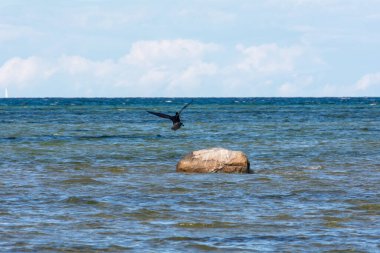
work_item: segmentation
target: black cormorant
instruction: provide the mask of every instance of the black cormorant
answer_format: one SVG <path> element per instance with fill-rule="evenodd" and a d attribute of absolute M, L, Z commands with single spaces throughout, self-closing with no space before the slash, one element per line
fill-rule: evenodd
<path fill-rule="evenodd" d="M 180 117 L 181 112 L 189 105 L 194 101 L 192 99 L 191 102 L 187 103 L 182 109 L 173 116 L 172 116 L 165 114 L 157 112 L 149 111 L 147 111 L 147 112 L 160 117 L 169 119 L 173 122 L 173 126 L 171 128 L 173 131 L 177 130 L 182 126 L 184 126 L 185 125 L 181 122 Z"/>

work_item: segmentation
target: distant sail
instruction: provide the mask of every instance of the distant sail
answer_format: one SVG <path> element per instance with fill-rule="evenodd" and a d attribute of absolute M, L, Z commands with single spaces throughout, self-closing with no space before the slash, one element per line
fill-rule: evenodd
<path fill-rule="evenodd" d="M 8 90 L 9 89 L 5 88 L 5 98 L 6 98 L 10 97 L 8 95 Z"/>

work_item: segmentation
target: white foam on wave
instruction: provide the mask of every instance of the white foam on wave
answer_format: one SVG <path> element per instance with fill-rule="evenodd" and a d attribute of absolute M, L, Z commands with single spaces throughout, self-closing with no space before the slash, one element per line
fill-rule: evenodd
<path fill-rule="evenodd" d="M 315 166 L 308 166 L 307 169 L 314 170 L 319 170 L 323 168 L 321 165 L 317 165 Z"/>

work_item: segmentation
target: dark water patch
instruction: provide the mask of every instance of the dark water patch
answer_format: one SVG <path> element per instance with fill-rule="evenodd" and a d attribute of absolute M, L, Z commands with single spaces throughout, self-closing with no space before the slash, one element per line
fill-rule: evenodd
<path fill-rule="evenodd" d="M 163 191 L 174 194 L 176 193 L 181 194 L 188 193 L 192 192 L 192 190 L 188 188 L 180 187 L 172 187 L 168 188 L 164 188 L 166 189 Z"/>
<path fill-rule="evenodd" d="M 369 215 L 380 215 L 380 204 L 376 203 L 365 203 L 361 204 L 358 204 L 350 208 L 353 210 L 360 211 L 361 211 Z"/>
<path fill-rule="evenodd" d="M 355 246 L 351 246 L 353 247 L 339 247 L 343 249 L 335 249 L 323 251 L 323 252 L 328 253 L 366 253 L 369 251 L 357 249 L 356 250 Z"/>
<path fill-rule="evenodd" d="M 110 220 L 114 220 L 120 217 L 118 215 L 107 213 L 102 212 L 98 213 L 89 215 L 90 217 L 103 219 Z"/>
<path fill-rule="evenodd" d="M 306 235 L 281 235 L 279 232 L 279 235 L 258 235 L 260 234 L 249 236 L 236 236 L 234 237 L 216 238 L 211 241 L 222 243 L 226 245 L 230 245 L 241 244 L 246 245 L 247 243 L 251 245 L 260 242 L 264 241 L 273 243 L 276 242 L 284 242 L 288 243 L 295 242 L 307 241 L 310 240 L 310 237 Z"/>
<path fill-rule="evenodd" d="M 81 179 L 81 178 L 85 179 L 87 176 L 83 176 L 84 173 L 88 172 L 92 172 L 96 171 L 97 167 L 91 162 L 79 161 L 81 162 L 73 162 L 74 158 L 68 158 L 66 162 L 58 161 L 54 159 L 46 159 L 44 160 L 50 162 L 50 164 L 47 164 L 43 166 L 43 168 L 45 172 L 54 173 L 61 173 L 61 174 L 56 175 L 64 178 L 66 178 L 61 181 L 67 180 L 74 179 Z M 89 177 L 87 178 L 99 177 L 97 173 L 96 175 L 92 176 L 88 176 Z M 105 182 L 99 181 L 100 182 L 97 182 L 101 184 Z M 80 160 L 87 160 L 84 158 Z"/>
<path fill-rule="evenodd" d="M 0 211 L 0 216 L 4 216 L 11 215 L 11 213 L 4 211 Z"/>
<path fill-rule="evenodd" d="M 133 212 L 129 212 L 124 214 L 123 216 L 132 218 L 139 221 L 143 221 L 148 222 L 146 221 L 163 220 L 168 220 L 174 217 L 173 215 L 168 213 L 169 212 L 155 210 L 143 208 L 141 209 L 139 209 Z"/>
<path fill-rule="evenodd" d="M 72 196 L 63 200 L 64 203 L 74 205 L 83 205 L 100 206 L 105 206 L 106 204 L 107 203 L 99 201 L 92 199 L 94 198 L 88 197 L 82 197 Z"/>
<path fill-rule="evenodd" d="M 4 138 L 2 139 L 16 141 L 23 143 L 24 142 L 38 143 L 37 142 L 45 143 L 45 145 L 49 145 L 49 144 L 53 145 L 54 143 L 58 143 L 70 140 L 73 137 L 68 136 L 48 135 L 33 135 L 29 136 L 23 135 L 19 135 L 17 136 L 13 136 Z"/>
<path fill-rule="evenodd" d="M 138 140 L 155 141 L 162 138 L 168 139 L 172 139 L 176 138 L 176 137 L 172 135 L 160 136 L 155 135 L 151 133 L 135 133 L 137 134 L 133 134 L 123 135 L 125 134 L 110 135 L 106 134 L 102 135 L 87 135 L 75 136 L 71 136 L 71 138 L 78 140 L 86 141 L 97 140 L 117 139 L 124 140 Z"/>
<path fill-rule="evenodd" d="M 267 177 L 260 176 L 256 178 L 255 179 L 255 180 L 263 182 L 270 182 L 273 180 L 271 178 Z M 253 174 L 253 171 L 252 172 Z M 256 173 L 257 175 L 257 172 Z"/>
<path fill-rule="evenodd" d="M 61 221 L 66 222 L 75 220 L 75 217 L 73 217 L 69 215 L 55 215 L 54 218 L 55 219 L 58 221 Z"/>
<path fill-rule="evenodd" d="M 344 224 L 351 221 L 351 218 L 347 217 L 343 218 L 342 217 L 330 216 L 324 216 L 323 218 L 324 222 L 324 226 L 325 226 L 328 228 L 344 228 L 347 226 Z"/>
<path fill-rule="evenodd" d="M 9 136 L 11 137 L 6 137 L 0 139 L 7 140 L 15 140 L 18 138 L 15 136 Z"/>
<path fill-rule="evenodd" d="M 69 185 L 74 185 L 78 184 L 83 185 L 101 185 L 106 184 L 106 183 L 99 181 L 89 177 L 79 177 L 75 178 L 68 179 L 61 181 L 62 184 Z"/>
<path fill-rule="evenodd" d="M 123 252 L 127 251 L 127 252 L 133 249 L 132 247 L 129 247 L 117 245 L 111 245 L 103 247 L 95 246 L 90 244 L 86 246 L 85 242 L 83 245 L 61 245 L 60 243 L 56 243 L 55 245 L 50 244 L 44 245 L 17 247 L 13 247 L 12 251 L 21 252 L 55 252 L 66 253 L 83 252 L 83 253 L 87 252 L 91 253 L 112 252 Z M 72 243 L 70 244 L 74 244 L 76 243 Z"/>
<path fill-rule="evenodd" d="M 229 245 L 225 245 L 215 238 L 211 238 L 207 236 L 202 237 L 198 237 L 194 235 L 195 236 L 174 236 L 163 238 L 153 240 L 159 245 L 165 245 L 169 244 L 174 246 L 178 246 L 178 251 L 185 252 L 227 252 L 225 251 L 232 252 L 245 252 L 240 248 Z"/>
<path fill-rule="evenodd" d="M 197 240 L 193 237 L 179 236 L 172 236 L 174 237 L 169 237 L 164 239 L 164 240 L 175 241 L 180 241 L 178 242 L 185 241 L 192 241 Z"/>
<path fill-rule="evenodd" d="M 206 244 L 190 243 L 191 244 L 186 244 L 186 248 L 188 247 L 198 251 L 202 251 L 203 253 L 203 251 L 208 252 L 219 251 L 220 249 L 220 248 L 212 246 Z"/>
<path fill-rule="evenodd" d="M 277 221 L 292 221 L 296 220 L 296 217 L 293 216 L 289 214 L 285 213 L 281 213 L 274 215 L 263 216 L 261 217 L 268 220 Z"/>
<path fill-rule="evenodd" d="M 63 145 L 67 144 L 68 139 L 54 139 L 56 140 L 42 141 L 41 141 L 39 145 L 42 147 L 55 147 L 59 148 L 65 146 Z"/>
<path fill-rule="evenodd" d="M 88 170 L 93 168 L 93 162 L 89 160 L 88 162 L 82 160 L 87 160 L 83 157 L 77 157 L 73 156 L 75 157 L 70 157 L 70 160 L 65 165 L 66 168 L 71 168 L 78 171 L 81 170 Z"/>
<path fill-rule="evenodd" d="M 259 199 L 268 199 L 279 200 L 284 199 L 291 198 L 295 196 L 295 194 L 291 193 L 289 194 L 267 194 L 257 195 L 256 197 Z"/>
<path fill-rule="evenodd" d="M 101 171 L 102 170 L 115 174 L 121 174 L 126 173 L 128 172 L 128 168 L 120 166 L 104 166 L 106 167 L 101 167 Z M 126 158 L 125 160 L 127 160 Z"/>
<path fill-rule="evenodd" d="M 223 222 L 215 221 L 210 223 L 190 222 L 181 222 L 176 224 L 175 226 L 181 228 L 196 229 L 200 229 L 219 228 L 235 228 L 240 226 L 240 224 L 233 223 L 227 222 Z"/>
<path fill-rule="evenodd" d="M 164 136 L 157 136 L 150 133 L 146 134 L 140 134 L 125 135 L 123 134 L 107 135 L 109 134 L 97 135 L 62 135 L 58 134 L 48 135 L 42 135 L 24 136 L 26 135 L 4 137 L 0 138 L 0 140 L 8 141 L 29 142 L 40 143 L 41 141 L 45 145 L 55 145 L 65 143 L 69 141 L 86 141 L 109 140 L 141 140 L 154 141 L 163 137 Z M 176 137 L 169 135 L 164 137 L 166 139 L 172 139 Z M 80 130 L 83 131 L 92 131 L 90 130 Z"/>
<path fill-rule="evenodd" d="M 92 221 L 85 221 L 77 223 L 75 223 L 75 228 L 79 230 L 92 230 L 94 231 L 99 230 L 103 230 L 107 228 L 106 224 L 103 223 L 103 222 L 95 220 L 90 220 Z"/>
<path fill-rule="evenodd" d="M 138 139 L 139 138 L 143 138 L 143 136 L 137 136 L 119 135 L 96 135 L 92 136 L 88 135 L 90 136 L 81 136 L 73 137 L 79 140 L 93 140 L 110 139 L 130 139 L 134 138 Z"/>

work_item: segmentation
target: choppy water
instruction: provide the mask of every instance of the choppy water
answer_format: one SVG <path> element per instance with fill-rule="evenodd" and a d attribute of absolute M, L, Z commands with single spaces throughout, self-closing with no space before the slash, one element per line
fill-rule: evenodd
<path fill-rule="evenodd" d="M 0 252 L 239 252 L 379 252 L 380 246 L 380 98 L 295 98 L 291 99 L 253 98 L 196 98 L 183 114 L 185 127 L 175 132 L 170 130 L 170 122 L 145 112 L 152 109 L 173 113 L 191 99 L 185 98 L 122 98 L 118 99 L 0 99 Z M 182 156 L 190 151 L 217 146 L 244 151 L 249 157 L 253 174 L 236 175 L 224 174 L 175 174 L 175 165 Z"/>

